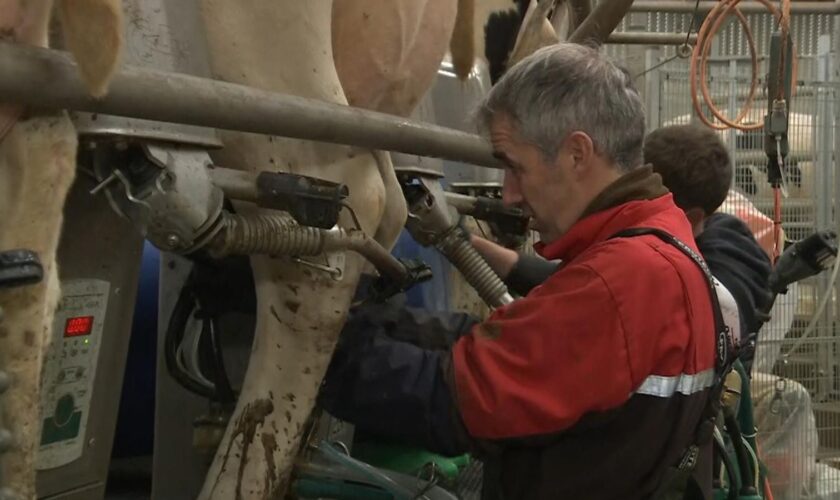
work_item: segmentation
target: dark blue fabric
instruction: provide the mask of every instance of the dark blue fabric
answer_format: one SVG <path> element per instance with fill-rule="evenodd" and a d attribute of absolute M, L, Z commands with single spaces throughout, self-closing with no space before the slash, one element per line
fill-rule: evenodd
<path fill-rule="evenodd" d="M 159 287 L 160 252 L 148 242 L 145 241 L 143 253 L 128 352 L 126 362 L 112 453 L 113 458 L 150 455 L 153 450 L 155 399 L 155 362 L 157 354 L 158 291 Z"/>
<path fill-rule="evenodd" d="M 464 314 L 430 314 L 420 310 L 407 308 L 397 300 L 384 305 L 364 306 L 351 311 L 330 365 L 319 395 L 319 405 L 332 415 L 352 423 L 361 431 L 419 446 L 444 455 L 457 455 L 466 452 L 466 444 L 455 426 L 453 397 L 444 375 L 444 366 L 449 363 L 448 349 L 459 336 L 467 332 L 475 320 Z"/>
<path fill-rule="evenodd" d="M 770 259 L 757 242 L 746 224 L 734 216 L 718 213 L 709 217 L 705 223 L 704 230 L 696 239 L 697 246 L 715 277 L 731 292 L 738 306 L 741 323 L 742 338 L 758 332 L 765 318 L 761 311 L 770 301 L 772 297 L 768 284 L 771 267 Z M 754 355 L 753 350 L 747 350 L 739 357 L 748 371 Z"/>

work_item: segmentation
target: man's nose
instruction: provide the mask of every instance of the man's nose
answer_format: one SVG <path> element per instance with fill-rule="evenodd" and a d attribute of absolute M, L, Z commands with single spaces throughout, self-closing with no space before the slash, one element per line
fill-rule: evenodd
<path fill-rule="evenodd" d="M 505 170 L 502 189 L 502 200 L 504 205 L 510 207 L 518 206 L 523 200 L 518 179 L 509 170 Z"/>

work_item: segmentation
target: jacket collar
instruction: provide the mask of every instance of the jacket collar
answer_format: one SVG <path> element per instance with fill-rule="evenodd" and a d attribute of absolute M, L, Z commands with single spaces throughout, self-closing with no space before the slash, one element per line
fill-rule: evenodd
<path fill-rule="evenodd" d="M 653 172 L 651 165 L 637 168 L 622 176 L 607 187 L 591 201 L 578 221 L 560 238 L 548 244 L 536 243 L 535 248 L 539 254 L 550 260 L 559 259 L 569 261 L 591 246 L 610 237 L 617 232 L 642 222 L 653 215 L 669 208 L 675 208 L 672 196 L 664 186 L 660 175 Z"/>

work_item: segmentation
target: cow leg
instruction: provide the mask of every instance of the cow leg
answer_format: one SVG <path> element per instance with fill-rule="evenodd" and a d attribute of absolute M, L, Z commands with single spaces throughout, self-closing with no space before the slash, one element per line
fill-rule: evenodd
<path fill-rule="evenodd" d="M 297 264 L 285 257 L 252 257 L 257 297 L 257 326 L 249 364 L 240 397 L 199 498 L 208 499 L 281 498 L 288 485 L 293 460 L 296 456 L 304 430 L 357 283 L 363 261 L 348 252 L 342 281 L 336 282 L 327 275 Z M 334 66 L 331 47 L 330 18 L 332 2 L 253 0 L 237 3 L 224 0 L 203 0 L 202 5 L 213 71 L 217 78 L 258 87 L 342 104 L 346 103 Z M 257 170 L 280 170 L 304 174 L 348 184 L 350 191 L 349 201 L 367 234 L 374 234 L 382 217 L 386 190 L 372 154 L 345 147 L 239 133 L 222 133 L 225 148 L 213 156 L 217 163 Z M 342 226 L 351 226 L 350 218 L 343 215 Z"/>
<path fill-rule="evenodd" d="M 447 45 L 454 26 L 457 2 L 453 0 L 336 0 L 332 11 L 332 40 L 336 69 L 344 91 L 351 105 L 407 117 L 432 86 L 441 61 L 446 53 Z M 388 248 L 393 245 L 406 220 L 407 212 L 403 195 L 387 153 L 377 152 L 375 156 L 386 190 L 386 209 L 375 239 Z M 471 40 L 461 45 L 473 45 Z"/>
<path fill-rule="evenodd" d="M 377 167 L 385 189 L 385 206 L 382 218 L 373 238 L 384 247 L 390 249 L 396 242 L 405 224 L 408 212 L 403 192 L 395 173 L 390 155 L 386 152 L 376 150 L 373 154 L 376 160 Z"/>
<path fill-rule="evenodd" d="M 60 293 L 55 258 L 60 232 L 64 202 L 75 174 L 76 136 L 72 124 L 64 112 L 55 115 L 31 118 L 17 123 L 0 144 L 0 250 L 27 249 L 37 252 L 44 268 L 45 278 L 40 284 L 11 289 L 0 289 L 0 308 L 4 314 L 0 321 L 0 368 L 10 376 L 10 389 L 0 397 L 1 422 L 11 433 L 16 444 L 12 450 L 0 455 L 0 473 L 4 484 L 23 498 L 34 498 L 35 458 L 40 432 L 39 404 L 41 364 L 51 336 L 52 316 Z"/>

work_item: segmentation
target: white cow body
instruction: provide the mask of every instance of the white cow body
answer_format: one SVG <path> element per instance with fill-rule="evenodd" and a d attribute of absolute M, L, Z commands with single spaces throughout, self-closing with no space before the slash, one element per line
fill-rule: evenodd
<path fill-rule="evenodd" d="M 287 488 L 291 466 L 351 300 L 363 263 L 355 254 L 348 254 L 342 282 L 334 282 L 328 275 L 296 264 L 287 258 L 254 257 L 252 261 L 257 291 L 257 326 L 250 362 L 239 401 L 199 498 L 207 499 L 280 498 Z M 347 104 L 336 73 L 331 46 L 331 1 L 285 2 L 254 0 L 245 3 L 220 0 L 205 0 L 202 4 L 214 77 L 279 92 Z M 350 188 L 349 204 L 354 208 L 366 233 L 380 233 L 386 246 L 393 245 L 402 221 L 390 230 L 379 229 L 387 199 L 381 171 L 391 168 L 385 157 L 378 162 L 371 152 L 347 147 L 236 133 L 222 133 L 225 146 L 214 158 L 219 164 L 293 172 L 344 183 Z M 345 214 L 341 225 L 353 225 Z"/>
<path fill-rule="evenodd" d="M 245 3 L 216 0 L 203 0 L 203 11 L 214 78 L 279 92 L 357 106 L 407 117 L 430 88 L 450 41 L 458 3 L 454 0 L 391 0 L 387 1 L 347 0 L 276 3 L 269 0 L 251 0 Z M 245 382 L 235 411 L 200 495 L 201 499 L 276 498 L 286 491 L 294 457 L 298 454 L 303 431 L 345 317 L 363 262 L 348 254 L 348 266 L 340 283 L 284 258 L 253 257 L 252 261 L 257 289 L 257 330 Z M 406 218 L 406 207 L 387 154 L 330 145 L 236 133 L 222 133 L 225 146 L 213 159 L 223 165 L 299 173 L 348 184 L 351 205 L 359 216 L 364 230 L 388 248 L 393 244 Z"/>
<path fill-rule="evenodd" d="M 0 367 L 11 379 L 11 387 L 2 397 L 2 424 L 11 432 L 16 445 L 12 450 L 0 455 L 3 483 L 24 498 L 34 498 L 35 454 L 40 435 L 39 405 L 41 365 L 51 337 L 52 316 L 60 294 L 55 257 L 59 239 L 64 201 L 75 174 L 76 135 L 71 122 L 64 111 L 49 115 L 32 117 L 14 124 L 0 146 L 0 249 L 28 249 L 37 253 L 44 267 L 44 280 L 39 284 L 0 291 L 0 307 L 5 312 L 0 324 Z"/>
<path fill-rule="evenodd" d="M 10 376 L 10 389 L 0 399 L 0 422 L 12 435 L 15 447 L 0 456 L 0 474 L 4 485 L 21 498 L 35 498 L 35 454 L 40 435 L 39 407 L 41 367 L 51 334 L 52 318 L 60 293 L 55 257 L 59 239 L 65 198 L 74 179 L 77 141 L 74 127 L 65 112 L 29 111 L 13 103 L 0 103 L 0 250 L 26 249 L 36 252 L 44 268 L 44 279 L 40 283 L 13 289 L 0 289 L 0 308 L 4 312 L 0 322 L 0 368 Z M 99 95 L 104 93 L 117 62 L 121 44 L 118 0 L 63 0 L 59 2 L 65 40 L 74 44 L 73 51 L 91 91 Z M 52 0 L 0 0 L 0 39 L 38 46 L 47 46 L 49 20 L 53 5 Z M 91 34 L 108 37 L 108 45 L 90 46 Z"/>

